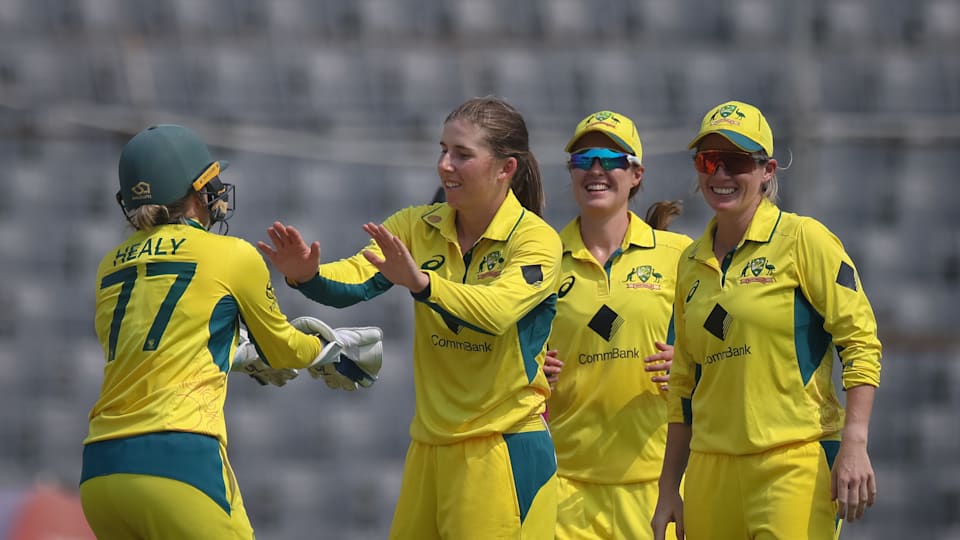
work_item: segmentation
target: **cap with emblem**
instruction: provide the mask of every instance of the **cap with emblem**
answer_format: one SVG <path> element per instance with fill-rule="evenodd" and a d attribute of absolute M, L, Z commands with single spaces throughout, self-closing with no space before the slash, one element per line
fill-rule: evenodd
<path fill-rule="evenodd" d="M 695 148 L 702 138 L 711 133 L 716 133 L 724 137 L 739 148 L 747 152 L 765 152 L 768 157 L 773 157 L 773 136 L 771 128 L 762 113 L 755 106 L 739 101 L 729 101 L 710 109 L 703 118 L 699 132 L 688 146 L 689 150 Z"/>
<path fill-rule="evenodd" d="M 629 118 L 613 111 L 604 110 L 589 115 L 578 124 L 572 137 L 565 147 L 565 151 L 569 152 L 573 149 L 576 142 L 584 135 L 591 132 L 599 132 L 605 135 L 624 151 L 635 156 L 638 160 L 642 160 L 642 148 L 640 139 L 634 122 Z"/>

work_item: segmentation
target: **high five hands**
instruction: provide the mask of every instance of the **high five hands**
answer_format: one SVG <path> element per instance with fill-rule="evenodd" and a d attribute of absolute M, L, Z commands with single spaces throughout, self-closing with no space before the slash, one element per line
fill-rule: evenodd
<path fill-rule="evenodd" d="M 367 261 L 374 265 L 383 276 L 393 283 L 407 288 L 414 293 L 422 292 L 429 284 L 429 276 L 420 270 L 405 244 L 385 227 L 379 224 L 368 222 L 363 227 L 380 248 L 382 256 L 378 256 L 374 251 L 364 250 L 363 254 Z"/>
<path fill-rule="evenodd" d="M 308 281 L 316 275 L 320 259 L 320 243 L 315 241 L 308 246 L 297 229 L 291 226 L 287 226 L 277 220 L 267 231 L 272 246 L 262 241 L 257 242 L 258 249 L 270 262 L 273 266 L 284 275 L 286 279 L 296 284 Z"/>

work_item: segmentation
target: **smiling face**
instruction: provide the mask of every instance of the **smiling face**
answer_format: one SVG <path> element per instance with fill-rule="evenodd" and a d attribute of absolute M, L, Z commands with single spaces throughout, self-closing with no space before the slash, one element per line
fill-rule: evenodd
<path fill-rule="evenodd" d="M 595 159 L 588 170 L 573 167 L 569 169 L 571 177 L 573 194 L 582 215 L 592 214 L 599 215 L 607 215 L 627 211 L 631 190 L 640 185 L 643 175 L 643 167 L 639 165 L 632 165 L 625 168 L 616 168 L 605 171 L 599 160 Z M 604 134 L 597 132 L 588 132 L 575 142 L 570 153 L 575 153 L 591 148 L 604 148 L 623 153 L 622 149 Z"/>
<path fill-rule="evenodd" d="M 461 212 L 475 209 L 480 212 L 498 209 L 504 199 L 517 166 L 517 160 L 513 157 L 502 159 L 497 158 L 486 143 L 484 130 L 472 123 L 461 119 L 454 119 L 444 124 L 440 140 L 441 151 L 437 165 L 437 171 L 449 205 Z"/>
<path fill-rule="evenodd" d="M 725 163 L 721 163 L 712 174 L 697 170 L 698 185 L 706 203 L 719 215 L 752 215 L 763 198 L 763 185 L 770 181 L 776 169 L 776 161 L 772 159 L 762 163 L 753 161 L 749 170 L 741 171 L 735 167 L 728 167 Z M 720 134 L 711 134 L 704 137 L 697 147 L 697 152 L 714 151 L 737 153 L 738 158 L 745 152 Z"/>

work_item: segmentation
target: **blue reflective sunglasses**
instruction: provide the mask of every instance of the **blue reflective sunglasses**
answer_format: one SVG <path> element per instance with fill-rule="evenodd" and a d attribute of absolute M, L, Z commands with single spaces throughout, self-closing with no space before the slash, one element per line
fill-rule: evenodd
<path fill-rule="evenodd" d="M 604 170 L 608 171 L 616 169 L 627 169 L 633 164 L 639 165 L 640 161 L 635 156 L 628 154 L 605 148 L 590 148 L 571 154 L 568 163 L 569 168 L 576 168 L 584 170 L 590 170 L 595 160 L 599 160 L 601 166 Z"/>

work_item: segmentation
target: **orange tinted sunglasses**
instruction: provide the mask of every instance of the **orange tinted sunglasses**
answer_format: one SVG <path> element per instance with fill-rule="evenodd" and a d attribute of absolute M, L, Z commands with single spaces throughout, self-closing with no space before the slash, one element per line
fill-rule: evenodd
<path fill-rule="evenodd" d="M 714 150 L 706 150 L 696 153 L 693 157 L 695 169 L 699 172 L 711 175 L 715 173 L 720 164 L 723 164 L 725 171 L 730 174 L 739 174 L 751 172 L 759 163 L 765 163 L 769 159 L 745 152 Z"/>

